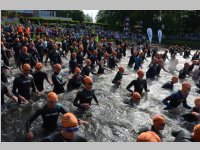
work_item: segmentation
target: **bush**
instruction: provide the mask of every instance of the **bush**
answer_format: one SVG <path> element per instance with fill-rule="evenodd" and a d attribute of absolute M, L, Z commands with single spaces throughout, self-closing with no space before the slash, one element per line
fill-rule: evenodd
<path fill-rule="evenodd" d="M 186 45 L 192 48 L 199 49 L 200 49 L 200 40 L 195 40 L 191 41 L 185 40 L 166 40 L 168 39 L 164 40 L 163 39 L 162 44 L 167 45 L 175 45 L 173 44 L 182 45 Z"/>

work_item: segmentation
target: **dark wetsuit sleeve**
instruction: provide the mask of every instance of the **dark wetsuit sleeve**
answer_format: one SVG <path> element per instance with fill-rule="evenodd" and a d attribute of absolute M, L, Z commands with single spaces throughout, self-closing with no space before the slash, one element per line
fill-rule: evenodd
<path fill-rule="evenodd" d="M 58 60 L 61 64 L 62 62 L 61 56 L 60 55 L 58 58 L 60 60 Z"/>
<path fill-rule="evenodd" d="M 130 99 L 130 105 L 133 106 L 134 106 L 134 104 L 132 99 Z"/>
<path fill-rule="evenodd" d="M 67 113 L 67 112 L 62 105 L 61 107 L 60 105 L 60 112 L 63 114 Z"/>
<path fill-rule="evenodd" d="M 29 130 L 31 127 L 32 122 L 39 116 L 42 114 L 42 109 L 39 109 L 39 110 L 34 113 L 36 114 L 33 114 L 31 118 L 27 121 L 26 122 L 26 131 L 29 132 Z"/>
<path fill-rule="evenodd" d="M 9 94 L 9 90 L 8 90 L 7 86 L 3 85 L 1 88 L 3 89 L 3 93 L 7 95 Z"/>
<path fill-rule="evenodd" d="M 16 77 L 13 83 L 13 87 L 12 91 L 14 95 L 18 97 L 19 95 L 18 91 L 17 93 L 18 83 L 18 79 Z"/>
<path fill-rule="evenodd" d="M 126 88 L 129 92 L 133 92 L 134 91 L 130 89 L 134 84 L 136 82 L 132 81 Z"/>
<path fill-rule="evenodd" d="M 67 87 L 68 91 L 71 91 L 73 89 L 72 86 L 72 82 L 71 78 L 68 82 Z"/>
<path fill-rule="evenodd" d="M 186 99 L 183 101 L 183 107 L 185 107 L 187 109 L 191 109 L 192 107 L 188 105 Z"/>
<path fill-rule="evenodd" d="M 141 129 L 140 127 L 138 134 L 142 134 L 141 133 L 151 130 L 147 127 L 142 127 Z"/>
<path fill-rule="evenodd" d="M 64 86 L 66 82 L 66 81 L 62 83 L 61 83 L 57 77 L 55 76 L 53 76 L 52 81 L 53 79 L 53 83 L 56 85 L 54 85 L 55 87 L 60 86 Z"/>
<path fill-rule="evenodd" d="M 74 106 L 79 107 L 80 105 L 79 103 L 78 105 L 79 97 L 79 92 L 78 92 L 76 97 L 73 103 Z"/>
<path fill-rule="evenodd" d="M 33 89 L 33 91 L 34 93 L 37 89 L 33 78 L 32 77 L 32 81 L 31 85 Z"/>
<path fill-rule="evenodd" d="M 91 73 L 95 75 L 97 75 L 97 73 L 96 73 L 91 70 Z"/>
<path fill-rule="evenodd" d="M 84 76 L 85 74 L 85 69 L 83 68 L 81 72 L 81 75 Z"/>
<path fill-rule="evenodd" d="M 93 96 L 93 97 L 96 103 L 99 104 L 99 103 L 95 94 L 95 92 Z"/>
<path fill-rule="evenodd" d="M 146 92 L 148 91 L 147 87 L 147 83 L 145 79 L 144 88 Z"/>
<path fill-rule="evenodd" d="M 47 81 L 48 80 L 48 76 L 46 72 L 44 73 L 44 77 Z"/>
<path fill-rule="evenodd" d="M 167 102 L 171 100 L 172 96 L 173 95 L 171 95 L 167 97 L 161 102 L 167 106 L 167 108 L 170 108 L 170 104 Z"/>

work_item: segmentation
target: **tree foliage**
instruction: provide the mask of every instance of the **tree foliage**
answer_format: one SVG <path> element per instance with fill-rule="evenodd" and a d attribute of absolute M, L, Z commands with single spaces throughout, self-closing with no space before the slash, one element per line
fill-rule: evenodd
<path fill-rule="evenodd" d="M 93 18 L 87 14 L 86 13 L 84 20 L 86 22 L 94 23 L 93 22 Z"/>
<path fill-rule="evenodd" d="M 73 18 L 71 19 L 73 20 L 77 20 L 81 22 L 84 21 L 85 17 L 85 16 L 82 10 L 57 10 L 56 12 L 56 16 L 59 17 Z"/>
<path fill-rule="evenodd" d="M 190 11 L 186 10 L 161 10 L 163 11 L 157 10 L 100 10 L 97 15 L 96 19 L 98 24 L 99 23 L 105 23 L 114 28 L 118 27 L 122 29 L 123 31 L 123 27 L 124 23 L 126 17 L 130 18 L 130 30 L 133 30 L 133 26 L 138 25 L 142 26 L 142 31 L 145 32 L 148 27 L 150 27 L 154 30 L 157 30 L 163 27 L 165 27 L 163 29 L 167 34 L 188 33 L 193 33 L 200 32 L 200 11 L 198 10 L 194 10 Z M 160 19 L 161 16 L 161 21 Z"/>

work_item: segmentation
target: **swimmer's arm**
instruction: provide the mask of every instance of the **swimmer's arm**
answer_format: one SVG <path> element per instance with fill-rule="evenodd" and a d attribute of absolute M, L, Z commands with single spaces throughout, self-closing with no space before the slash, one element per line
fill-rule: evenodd
<path fill-rule="evenodd" d="M 112 71 L 112 70 L 106 67 L 103 67 L 105 70 Z"/>
<path fill-rule="evenodd" d="M 20 96 L 18 92 L 17 93 L 18 83 L 17 78 L 16 78 L 13 83 L 13 87 L 12 92 L 15 96 L 19 97 Z"/>
<path fill-rule="evenodd" d="M 132 98 L 130 101 L 131 106 L 133 107 L 134 105 Z"/>
<path fill-rule="evenodd" d="M 53 84 L 47 76 L 46 80 L 50 85 L 54 85 Z"/>
<path fill-rule="evenodd" d="M 62 86 L 64 86 L 66 82 L 66 81 L 62 83 L 59 81 L 57 77 L 55 79 L 56 83 L 57 83 Z"/>
<path fill-rule="evenodd" d="M 31 85 L 34 92 L 37 92 L 37 89 L 33 78 L 32 77 L 32 81 Z"/>
<path fill-rule="evenodd" d="M 151 90 L 147 89 L 147 83 L 145 79 L 145 84 L 144 88 L 146 92 L 149 92 Z"/>
<path fill-rule="evenodd" d="M 183 101 L 183 107 L 185 107 L 187 109 L 191 109 L 192 107 L 188 105 L 186 99 Z"/>
<path fill-rule="evenodd" d="M 8 91 L 6 94 L 6 96 L 12 99 L 17 102 L 18 102 L 18 98 L 17 97 L 13 95 Z"/>
<path fill-rule="evenodd" d="M 92 71 L 91 72 L 92 74 L 96 75 L 98 74 Z"/>
<path fill-rule="evenodd" d="M 163 65 L 162 68 L 165 72 L 169 72 L 168 69 L 167 71 Z"/>
<path fill-rule="evenodd" d="M 123 75 L 128 75 L 128 73 L 123 73 Z"/>
<path fill-rule="evenodd" d="M 85 72 L 84 67 L 81 71 L 81 75 L 84 76 L 85 74 Z"/>
<path fill-rule="evenodd" d="M 168 100 L 169 102 L 172 97 L 170 96 L 166 97 L 162 102 L 164 104 L 168 107 L 170 106 L 168 102 Z"/>
<path fill-rule="evenodd" d="M 79 99 L 79 92 L 78 92 L 75 99 L 73 103 L 74 106 L 79 107 L 80 105 L 79 103 L 78 105 Z"/>
<path fill-rule="evenodd" d="M 94 93 L 93 97 L 97 105 L 99 105 L 99 103 L 95 94 Z"/>
<path fill-rule="evenodd" d="M 60 54 L 58 58 L 60 63 L 62 63 L 62 60 Z"/>
<path fill-rule="evenodd" d="M 129 89 L 134 85 L 134 81 L 132 81 L 126 88 L 129 92 L 133 92 L 133 90 Z"/>
<path fill-rule="evenodd" d="M 66 114 L 67 112 L 62 105 L 61 107 L 60 105 L 60 111 L 64 116 L 65 112 Z"/>
<path fill-rule="evenodd" d="M 30 119 L 26 121 L 26 132 L 29 132 L 29 130 L 31 127 L 32 122 L 39 116 L 42 114 L 42 110 L 40 108 L 39 110 L 35 112 L 36 113 L 32 115 Z"/>

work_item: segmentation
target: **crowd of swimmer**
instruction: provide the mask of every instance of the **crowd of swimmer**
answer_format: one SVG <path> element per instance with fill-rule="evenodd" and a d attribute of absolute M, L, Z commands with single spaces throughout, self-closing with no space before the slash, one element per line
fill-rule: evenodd
<path fill-rule="evenodd" d="M 100 105 L 93 89 L 93 80 L 90 76 L 91 73 L 99 76 L 105 73 L 105 70 L 111 71 L 117 68 L 118 72 L 111 82 L 117 86 L 121 85 L 123 75 L 126 75 L 124 66 L 118 65 L 121 59 L 126 56 L 126 50 L 129 44 L 120 40 L 116 40 L 114 49 L 113 41 L 109 42 L 104 37 L 99 43 L 95 39 L 95 35 L 87 35 L 77 38 L 70 32 L 62 37 L 62 42 L 58 41 L 58 37 L 50 38 L 46 35 L 37 35 L 34 40 L 31 39 L 29 30 L 21 25 L 14 28 L 11 26 L 8 32 L 2 27 L 1 33 L 1 58 L 2 62 L 1 69 L 1 106 L 5 105 L 4 94 L 20 104 L 27 103 L 31 98 L 31 88 L 38 96 L 44 89 L 43 84 L 45 79 L 52 88 L 53 86 L 53 91 L 48 93 L 46 105 L 35 112 L 26 123 L 27 140 L 32 142 L 34 135 L 31 129 L 31 125 L 35 119 L 41 116 L 43 120 L 42 128 L 44 136 L 41 141 L 46 142 L 85 142 L 89 140 L 77 133 L 80 125 L 88 124 L 88 122 L 80 119 L 74 114 L 70 112 L 66 112 L 65 108 L 58 102 L 58 95 L 65 92 L 64 88 L 67 83 L 67 93 L 84 86 L 82 90 L 78 91 L 73 103 L 82 113 L 90 108 L 93 98 L 98 106 Z M 137 72 L 138 78 L 134 80 L 125 88 L 132 93 L 128 104 L 132 106 L 138 105 L 145 92 L 149 92 L 146 79 L 144 79 L 144 72 L 142 68 L 143 61 L 148 57 L 152 59 L 146 74 L 146 78 L 152 80 L 156 77 L 160 77 L 160 70 L 168 71 L 164 67 L 164 63 L 169 57 L 173 61 L 179 53 L 185 58 L 189 58 L 191 54 L 191 49 L 186 46 L 180 46 L 176 45 L 166 48 L 164 52 L 158 52 L 158 46 L 152 47 L 148 42 L 141 48 L 138 46 L 131 47 L 131 55 L 128 64 L 128 66 Z M 173 141 L 196 142 L 200 142 L 200 124 L 197 123 L 200 119 L 200 97 L 196 97 L 195 104 L 193 108 L 187 104 L 187 100 L 191 87 L 190 82 L 183 82 L 181 89 L 165 98 L 161 102 L 166 106 L 165 110 L 172 112 L 179 112 L 178 106 L 182 103 L 184 108 L 188 109 L 189 112 L 182 117 L 187 121 L 196 123 L 190 135 L 183 130 L 177 131 L 173 131 L 172 134 L 176 139 Z M 196 81 L 200 82 L 200 51 L 196 51 L 192 57 L 191 63 L 187 61 L 179 72 L 179 76 L 172 76 L 171 80 L 163 85 L 162 88 L 167 89 L 172 89 L 179 79 L 184 79 L 191 76 Z M 150 127 L 142 128 L 138 134 L 136 141 L 141 142 L 162 142 L 162 131 L 165 126 L 165 117 L 156 113 L 152 120 L 154 124 Z M 4 73 L 5 69 L 9 69 L 10 60 L 13 56 L 16 66 L 21 70 L 21 74 L 15 77 L 13 83 L 12 92 L 8 90 L 6 83 L 8 82 L 6 74 Z M 62 67 L 62 60 L 67 59 L 67 55 L 70 55 L 69 66 L 69 70 L 72 75 L 69 80 L 64 81 L 60 74 Z M 54 71 L 50 80 L 47 73 L 42 68 L 48 64 L 50 58 L 50 64 Z M 58 117 L 62 113 L 61 128 L 58 124 L 59 122 Z M 196 83 L 197 91 L 200 94 L 200 83 Z M 130 89 L 134 86 L 134 91 Z M 97 72 L 94 71 L 98 66 Z"/>

